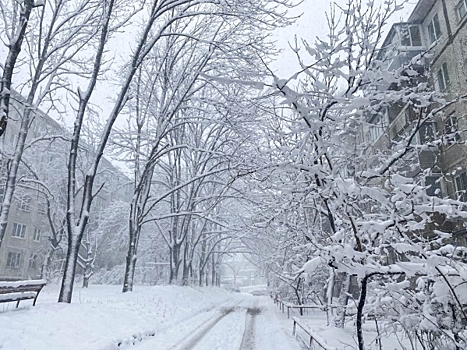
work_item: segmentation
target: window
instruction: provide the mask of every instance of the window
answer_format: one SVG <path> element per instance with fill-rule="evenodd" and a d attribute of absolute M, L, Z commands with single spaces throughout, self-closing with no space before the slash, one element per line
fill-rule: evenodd
<path fill-rule="evenodd" d="M 42 199 L 39 199 L 37 203 L 37 212 L 42 215 L 45 215 L 47 211 L 47 204 L 46 200 Z"/>
<path fill-rule="evenodd" d="M 26 229 L 26 225 L 22 224 L 15 223 L 13 224 L 12 237 L 22 238 L 25 238 Z"/>
<path fill-rule="evenodd" d="M 24 211 L 29 212 L 30 210 L 30 205 L 31 199 L 30 197 L 25 195 L 21 197 L 18 203 L 18 209 Z"/>
<path fill-rule="evenodd" d="M 33 254 L 29 259 L 29 268 L 34 269 L 38 268 L 37 267 L 37 262 L 38 258 L 37 254 Z"/>
<path fill-rule="evenodd" d="M 442 92 L 446 90 L 450 83 L 449 75 L 448 72 L 447 63 L 445 62 L 438 71 L 436 77 L 437 81 L 437 85 L 438 91 Z"/>
<path fill-rule="evenodd" d="M 431 175 L 425 177 L 426 194 L 429 196 L 434 197 L 434 196 L 439 197 L 441 198 L 442 194 L 441 181 L 441 176 L 439 175 Z"/>
<path fill-rule="evenodd" d="M 20 266 L 21 254 L 16 252 L 8 252 L 6 267 L 15 268 L 19 268 Z"/>
<path fill-rule="evenodd" d="M 369 126 L 369 142 L 373 142 L 377 140 L 383 135 L 387 128 L 389 124 L 389 121 L 387 111 L 385 111 L 384 114 L 377 115 L 370 123 Z"/>
<path fill-rule="evenodd" d="M 440 27 L 438 15 L 439 14 L 435 14 L 435 15 L 430 22 L 428 26 L 428 32 L 430 43 L 431 44 L 436 41 L 441 37 L 442 33 Z"/>
<path fill-rule="evenodd" d="M 40 242 L 41 234 L 41 229 L 37 228 L 35 228 L 33 239 L 33 240 L 38 242 L 39 240 Z"/>
<path fill-rule="evenodd" d="M 458 122 L 456 117 L 453 113 L 452 115 L 448 116 L 444 123 L 445 129 L 445 133 L 447 141 L 449 144 L 454 143 L 460 140 L 460 135 L 458 131 Z"/>
<path fill-rule="evenodd" d="M 383 132 L 382 128 L 378 125 L 372 125 L 369 130 L 370 131 L 369 136 L 370 134 L 370 141 L 373 142 L 379 139 L 383 133 Z"/>
<path fill-rule="evenodd" d="M 466 0 L 462 0 L 458 5 L 457 10 L 459 16 L 459 20 L 462 20 L 465 16 L 467 13 L 467 2 Z"/>
<path fill-rule="evenodd" d="M 434 141 L 436 137 L 436 123 L 434 122 L 424 122 L 426 123 L 422 124 L 419 130 L 419 138 L 420 144 L 424 144 L 429 143 Z"/>
<path fill-rule="evenodd" d="M 460 201 L 467 202 L 467 175 L 466 171 L 455 178 L 455 181 L 457 192 L 456 191 L 457 196 Z"/>
<path fill-rule="evenodd" d="M 404 46 L 422 46 L 422 42 L 420 28 L 418 25 L 411 25 L 413 26 L 406 27 L 402 29 L 402 36 L 401 45 Z"/>

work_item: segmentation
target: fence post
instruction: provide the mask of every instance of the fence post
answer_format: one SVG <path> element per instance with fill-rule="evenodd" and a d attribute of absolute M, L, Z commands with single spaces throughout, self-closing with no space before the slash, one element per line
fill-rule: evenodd
<path fill-rule="evenodd" d="M 294 318 L 293 331 L 292 335 L 294 335 L 295 337 L 296 331 L 296 322 Z"/>
<path fill-rule="evenodd" d="M 287 306 L 287 316 L 289 320 L 290 317 L 290 306 Z"/>

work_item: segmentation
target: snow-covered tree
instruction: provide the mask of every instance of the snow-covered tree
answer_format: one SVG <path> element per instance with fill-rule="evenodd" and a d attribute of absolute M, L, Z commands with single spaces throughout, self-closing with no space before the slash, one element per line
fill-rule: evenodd
<path fill-rule="evenodd" d="M 435 134 L 425 138 L 427 126 L 438 118 L 449 103 L 444 102 L 440 94 L 429 89 L 426 75 L 429 52 L 410 57 L 398 67 L 389 70 L 390 51 L 383 44 L 383 31 L 388 20 L 400 7 L 396 2 L 388 1 L 381 5 L 357 1 L 348 3 L 345 9 L 334 5 L 328 18 L 330 32 L 326 39 L 319 38 L 313 43 L 303 42 L 294 49 L 303 69 L 290 79 L 274 79 L 273 87 L 290 108 L 290 116 L 280 134 L 287 136 L 278 140 L 281 178 L 273 194 L 281 203 L 270 214 L 267 223 L 276 225 L 276 232 L 284 231 L 279 238 L 290 230 L 302 236 L 285 256 L 284 263 L 292 263 L 289 273 L 295 282 L 304 274 L 313 275 L 318 269 L 309 262 L 318 261 L 330 266 L 340 282 L 333 287 L 339 289 L 337 326 L 344 326 L 345 307 L 353 290 L 358 289 L 356 328 L 359 350 L 365 347 L 362 329 L 363 314 L 372 308 L 378 315 L 403 314 L 408 316 L 399 321 L 409 336 L 425 346 L 431 341 L 441 347 L 462 347 L 465 342 L 459 329 L 464 313 L 462 247 L 456 247 L 450 242 L 452 228 L 464 226 L 464 203 L 450 198 L 439 198 L 428 181 L 431 169 L 423 167 L 418 161 L 420 154 L 440 145 Z M 408 122 L 394 133 L 385 121 L 391 110 L 406 111 Z M 391 302 L 380 304 L 382 295 L 392 297 Z M 369 286 L 378 287 L 375 296 Z M 328 303 L 332 302 L 332 294 L 328 293 Z M 374 302 L 368 306 L 367 298 Z M 371 140 L 368 134 L 377 136 Z"/>

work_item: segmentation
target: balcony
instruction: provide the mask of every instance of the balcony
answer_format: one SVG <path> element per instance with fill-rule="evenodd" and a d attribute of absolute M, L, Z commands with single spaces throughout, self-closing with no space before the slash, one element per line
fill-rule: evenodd
<path fill-rule="evenodd" d="M 396 71 L 402 67 L 406 67 L 421 73 L 428 67 L 429 63 L 427 58 L 423 57 L 413 63 L 413 59 L 417 56 L 425 52 L 427 48 L 424 44 L 425 40 L 423 36 L 422 26 L 420 24 L 410 23 L 396 23 L 391 28 L 378 54 L 377 60 L 384 62 L 383 67 L 389 71 Z M 378 85 L 378 90 L 382 91 L 393 88 L 389 82 Z"/>

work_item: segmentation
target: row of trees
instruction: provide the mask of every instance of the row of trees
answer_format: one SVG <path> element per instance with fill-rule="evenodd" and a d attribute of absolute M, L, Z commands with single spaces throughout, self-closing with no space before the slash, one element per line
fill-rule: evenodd
<path fill-rule="evenodd" d="M 299 303 L 314 302 L 329 305 L 328 316 L 338 328 L 344 326 L 349 299 L 355 298 L 356 332 L 360 350 L 366 345 L 362 330 L 363 314 L 370 311 L 383 318 L 381 332 L 403 332 L 414 348 L 465 348 L 465 277 L 464 248 L 452 244 L 450 232 L 463 226 L 464 202 L 432 194 L 427 179 L 433 169 L 422 169 L 415 160 L 420 153 L 442 145 L 443 134 L 422 145 L 414 141 L 428 123 L 437 121 L 450 103 L 428 88 L 424 52 L 392 72 L 387 70 L 387 57 L 379 53 L 389 19 L 402 7 L 395 0 L 382 3 L 353 1 L 345 7 L 334 5 L 328 15 L 329 35 L 312 43 L 303 40 L 293 48 L 302 69 L 289 79 L 279 79 L 267 68 L 274 51 L 267 38 L 272 29 L 291 23 L 284 11 L 292 4 L 286 1 L 258 0 L 221 2 L 212 0 L 150 1 L 87 0 L 73 1 L 23 2 L 0 0 L 6 42 L 10 43 L 4 64 L 1 97 L 2 119 L 7 121 L 13 85 L 22 93 L 21 128 L 13 150 L 2 155 L 8 161 L 6 187 L 0 215 L 0 245 L 4 236 L 12 200 L 19 189 L 33 183 L 45 196 L 51 233 L 47 263 L 59 247 L 66 244 L 66 259 L 59 301 L 70 302 L 77 265 L 83 267 L 85 285 L 92 274 L 99 250 L 126 257 L 122 291 L 132 291 L 138 261 L 169 262 L 168 283 L 218 284 L 219 267 L 227 253 L 244 252 L 267 274 L 274 285 Z M 119 158 L 132 173 L 132 197 L 129 206 L 119 202 L 107 210 L 98 210 L 96 202 L 100 192 L 109 189 L 110 182 L 100 182 L 104 151 Z M 361 135 L 376 127 L 369 121 L 397 106 L 407 110 L 408 125 L 383 148 L 375 148 Z M 73 122 L 73 132 L 56 135 L 30 135 L 39 107 Z M 34 167 L 33 146 L 57 150 L 59 165 L 53 175 Z M 116 91 L 108 106 L 98 106 L 103 88 Z M 122 40 L 131 43 L 130 50 L 111 51 Z"/>
<path fill-rule="evenodd" d="M 270 30 L 290 23 L 285 11 L 292 5 L 287 1 L 254 1 L 222 2 L 209 0 L 155 1 L 82 0 L 78 1 L 60 0 L 42 2 L 1 0 L 3 40 L 9 44 L 4 64 L 1 97 L 3 122 L 8 120 L 13 85 L 24 97 L 20 131 L 13 150 L 3 155 L 7 161 L 6 182 L 0 218 L 0 243 L 4 237 L 11 205 L 16 189 L 32 177 L 39 190 L 46 194 L 51 225 L 51 252 L 66 243 L 66 256 L 59 302 L 71 302 L 74 281 L 78 264 L 85 270 L 85 279 L 89 278 L 95 258 L 96 236 L 108 224 L 94 215 L 93 203 L 108 184 L 99 181 L 104 153 L 110 150 L 123 157 L 134 176 L 133 195 L 127 229 L 129 240 L 123 291 L 132 290 L 139 245 L 143 229 L 152 237 L 161 237 L 167 246 L 170 265 L 170 281 L 181 280 L 186 284 L 196 268 L 200 285 L 209 265 L 214 272 L 225 247 L 235 232 L 226 219 L 230 203 L 237 196 L 233 181 L 244 173 L 246 155 L 253 140 L 246 130 L 257 116 L 257 107 L 250 100 L 255 94 L 251 87 L 236 83 L 227 88 L 211 78 L 221 76 L 229 81 L 258 80 L 263 73 L 259 63 L 272 52 L 268 37 Z M 61 171 L 52 176 L 32 172 L 26 150 L 34 144 L 48 145 L 55 142 L 67 145 L 66 180 Z M 74 123 L 72 133 L 32 136 L 31 127 L 40 108 Z M 110 86 L 116 92 L 106 108 L 99 109 L 99 93 Z M 122 41 L 131 45 L 128 50 L 112 51 Z M 52 187 L 57 174 L 61 175 L 60 186 Z"/>
<path fill-rule="evenodd" d="M 245 241 L 257 254 L 257 260 L 281 294 L 300 304 L 312 302 L 332 306 L 328 308 L 328 320 L 338 327 L 344 327 L 347 308 L 354 308 L 358 348 L 363 349 L 371 345 L 381 346 L 381 337 L 388 333 L 399 333 L 413 349 L 461 349 L 466 347 L 465 247 L 458 245 L 451 233 L 465 226 L 465 203 L 460 200 L 444 198 L 435 189 L 440 185 L 429 180 L 432 173 L 440 171 L 435 161 L 428 169 L 421 167 L 417 158 L 424 152 L 435 154 L 438 147 L 445 147 L 447 139 L 455 142 L 449 131 L 422 137 L 428 125 L 443 119 L 445 109 L 456 101 L 445 101 L 443 95 L 429 88 L 428 52 L 422 53 L 394 70 L 388 70 L 390 57 L 382 54 L 381 46 L 388 21 L 401 8 L 396 1 L 386 1 L 381 5 L 352 0 L 344 8 L 334 4 L 328 16 L 329 33 L 326 38 L 318 38 L 313 44 L 303 40 L 293 48 L 302 69 L 290 79 L 274 78 L 270 91 L 278 96 L 279 102 L 269 121 L 270 131 L 264 135 L 264 162 L 277 167 L 266 167 L 255 176 L 269 181 L 261 186 L 262 199 L 250 228 L 257 235 Z M 390 109 L 406 110 L 407 125 L 399 130 L 397 137 L 386 136 L 387 142 L 378 148 L 366 136 L 372 128 L 382 127 L 371 122 L 376 117 L 384 117 Z M 365 341 L 363 333 L 364 315 L 373 312 L 380 326 L 377 338 Z M 445 181 L 452 181 L 451 174 L 445 174 Z"/>

